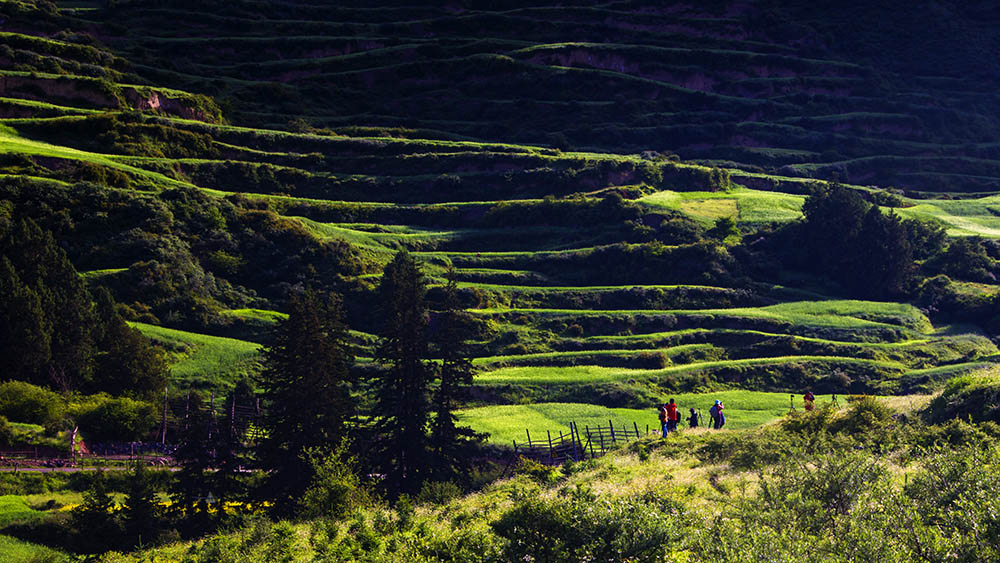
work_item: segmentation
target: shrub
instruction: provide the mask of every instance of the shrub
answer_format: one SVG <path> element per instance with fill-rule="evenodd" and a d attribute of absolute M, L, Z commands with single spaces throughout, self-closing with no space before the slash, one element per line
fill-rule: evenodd
<path fill-rule="evenodd" d="M 10 425 L 7 418 L 4 416 L 0 415 L 0 446 L 8 447 L 13 445 L 15 438 L 14 430 Z"/>
<path fill-rule="evenodd" d="M 444 504 L 455 498 L 459 497 L 462 493 L 462 489 L 456 484 L 450 481 L 429 481 L 425 483 L 415 499 L 419 504 Z"/>
<path fill-rule="evenodd" d="M 65 402 L 61 396 L 56 393 L 29 383 L 18 381 L 8 381 L 0 385 L 0 414 L 13 421 L 51 426 L 61 420 L 65 409 Z"/>
<path fill-rule="evenodd" d="M 368 491 L 361 485 L 354 458 L 346 456 L 346 448 L 343 444 L 334 451 L 327 453 L 314 448 L 310 449 L 304 454 L 313 469 L 313 479 L 300 500 L 301 514 L 306 517 L 342 518 L 355 509 L 372 503 L 372 499 Z"/>
<path fill-rule="evenodd" d="M 562 476 L 558 468 L 552 467 L 538 462 L 525 457 L 521 457 L 515 469 L 515 473 L 527 476 L 541 484 L 555 484 Z"/>
<path fill-rule="evenodd" d="M 797 411 L 789 413 L 781 423 L 781 427 L 787 431 L 800 434 L 814 434 L 820 432 L 827 431 L 836 416 L 836 410 L 829 404 L 823 404 L 818 406 L 812 411 Z"/>
<path fill-rule="evenodd" d="M 893 422 L 894 411 L 876 398 L 869 396 L 863 396 L 854 400 L 852 396 L 849 409 L 830 425 L 833 432 L 853 434 L 864 433 L 889 424 Z"/>
<path fill-rule="evenodd" d="M 95 442 L 118 441 L 132 441 L 141 439 L 156 425 L 156 411 L 152 404 L 127 398 L 114 398 L 101 402 L 95 407 L 81 414 L 79 422 L 80 427 L 88 439 Z"/>
<path fill-rule="evenodd" d="M 783 461 L 793 455 L 804 450 L 804 445 L 801 438 L 788 432 L 770 428 L 751 433 L 728 434 L 713 436 L 697 450 L 696 455 L 701 459 L 711 462 L 721 462 L 728 461 L 735 469 L 758 469 Z"/>
<path fill-rule="evenodd" d="M 685 534 L 685 521 L 679 504 L 668 497 L 653 492 L 619 498 L 596 497 L 587 490 L 578 488 L 554 499 L 532 498 L 521 502 L 491 525 L 495 533 L 507 541 L 504 560 L 515 561 L 574 562 L 579 561 L 665 561 L 671 545 L 675 545 Z"/>
<path fill-rule="evenodd" d="M 953 378 L 946 385 L 944 392 L 933 400 L 925 413 L 925 417 L 931 422 L 941 422 L 955 418 L 968 419 L 975 422 L 990 420 L 1000 423 L 1000 373 L 995 369 L 991 368 L 982 372 Z"/>

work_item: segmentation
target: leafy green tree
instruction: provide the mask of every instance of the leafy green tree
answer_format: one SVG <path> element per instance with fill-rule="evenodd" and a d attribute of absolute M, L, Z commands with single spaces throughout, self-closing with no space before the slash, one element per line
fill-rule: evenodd
<path fill-rule="evenodd" d="M 823 273 L 835 272 L 841 267 L 845 256 L 851 253 L 853 243 L 861 228 L 862 218 L 871 206 L 855 191 L 836 183 L 821 185 L 804 201 L 803 209 L 805 219 L 802 225 L 802 256 L 806 265 L 815 271 Z"/>
<path fill-rule="evenodd" d="M 994 283 L 996 279 L 995 270 L 997 269 L 994 260 L 988 255 L 981 239 L 974 237 L 958 237 L 950 241 L 946 251 L 927 261 L 927 268 L 935 272 L 943 273 L 955 279 L 965 280 L 986 283 Z"/>
<path fill-rule="evenodd" d="M 433 397 L 434 416 L 431 422 L 431 445 L 434 457 L 433 474 L 439 480 L 446 481 L 466 474 L 469 449 L 483 437 L 470 428 L 456 425 L 458 420 L 454 413 L 468 386 L 472 384 L 474 372 L 467 343 L 478 331 L 475 320 L 459 306 L 455 269 L 449 268 L 447 275 L 448 282 L 444 289 L 444 301 L 442 309 L 436 316 L 437 329 L 433 340 L 440 363 L 439 371 L 440 383 Z"/>
<path fill-rule="evenodd" d="M 0 446 L 7 447 L 12 446 L 16 439 L 15 433 L 13 428 L 9 423 L 8 419 L 4 416 L 0 414 Z"/>
<path fill-rule="evenodd" d="M 873 206 L 865 215 L 853 246 L 853 252 L 845 258 L 845 267 L 839 270 L 839 276 L 845 285 L 854 289 L 856 293 L 867 297 L 882 298 L 896 297 L 904 294 L 907 290 L 914 268 L 911 247 L 906 230 L 897 214 L 884 215 L 878 207 Z"/>
<path fill-rule="evenodd" d="M 259 448 L 260 464 L 269 473 L 267 492 L 274 499 L 278 512 L 291 510 L 312 479 L 313 469 L 303 454 L 310 449 L 333 450 L 348 433 L 349 425 L 356 415 L 356 400 L 352 395 L 350 367 L 353 363 L 353 355 L 349 347 L 349 336 L 339 296 L 332 294 L 324 297 L 312 290 L 307 290 L 300 295 L 293 296 L 289 303 L 289 317 L 278 325 L 273 345 L 266 350 L 260 384 L 266 404 L 263 424 L 267 433 Z"/>
<path fill-rule="evenodd" d="M 386 486 L 391 494 L 416 493 L 429 473 L 432 459 L 427 432 L 431 408 L 429 389 L 435 375 L 435 368 L 425 359 L 428 355 L 426 284 L 425 278 L 413 257 L 404 250 L 399 252 L 385 268 L 378 291 L 381 307 L 382 326 L 376 360 L 387 367 L 377 384 L 375 422 L 379 437 L 379 446 L 376 453 L 376 464 L 385 477 Z"/>
<path fill-rule="evenodd" d="M 0 414 L 13 421 L 20 422 L 38 424 L 49 427 L 55 426 L 62 421 L 66 408 L 66 403 L 65 399 L 53 391 L 22 381 L 8 381 L 0 384 Z"/>

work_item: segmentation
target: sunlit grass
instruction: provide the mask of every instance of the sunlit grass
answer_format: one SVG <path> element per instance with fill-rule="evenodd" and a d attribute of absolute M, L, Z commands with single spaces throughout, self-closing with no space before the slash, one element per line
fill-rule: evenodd
<path fill-rule="evenodd" d="M 610 421 L 618 429 L 626 428 L 632 434 L 637 426 L 641 435 L 659 428 L 657 404 L 650 405 L 648 409 L 625 409 L 578 403 L 539 403 L 528 405 L 504 405 L 480 407 L 458 411 L 459 421 L 478 431 L 490 433 L 490 442 L 502 445 L 511 445 L 513 440 L 525 442 L 529 432 L 532 440 L 547 439 L 547 432 L 553 432 L 557 438 L 559 431 L 569 434 L 569 425 L 572 421 L 584 434 L 587 427 L 608 426 Z M 681 393 L 663 397 L 662 403 L 674 398 L 684 419 L 692 407 L 701 413 L 703 426 L 709 421 L 708 410 L 717 398 L 725 405 L 726 429 L 737 430 L 753 428 L 772 422 L 785 415 L 791 408 L 802 409 L 801 395 L 736 390 L 711 393 Z M 817 395 L 817 403 L 832 401 L 832 395 Z M 837 396 L 840 406 L 846 405 L 844 396 Z M 683 420 L 680 428 L 683 433 L 687 423 Z"/>
<path fill-rule="evenodd" d="M 545 366 L 507 367 L 475 375 L 475 383 L 482 385 L 562 385 L 597 384 L 623 382 L 631 380 L 646 381 L 665 377 L 712 371 L 721 368 L 747 368 L 796 364 L 851 365 L 863 370 L 886 371 L 901 373 L 907 368 L 902 363 L 891 361 L 881 361 L 838 356 L 782 356 L 774 357 L 698 362 L 657 369 L 634 369 L 591 366 L 569 366 L 565 367 Z"/>
<path fill-rule="evenodd" d="M 221 388 L 230 386 L 242 377 L 251 375 L 259 369 L 257 363 L 261 346 L 255 343 L 229 338 L 211 336 L 150 325 L 142 323 L 134 324 L 148 337 L 172 350 L 171 375 L 171 384 L 178 387 Z"/>

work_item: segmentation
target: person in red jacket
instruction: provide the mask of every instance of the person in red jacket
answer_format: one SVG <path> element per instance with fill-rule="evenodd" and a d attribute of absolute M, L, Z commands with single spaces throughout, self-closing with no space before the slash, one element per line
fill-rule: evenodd
<path fill-rule="evenodd" d="M 677 406 L 673 398 L 672 397 L 666 407 L 667 413 L 667 419 L 668 429 L 672 431 L 676 431 L 679 420 L 679 414 Z"/>
<path fill-rule="evenodd" d="M 807 411 L 813 411 L 814 407 L 815 396 L 810 392 L 812 391 L 807 391 L 803 398 L 804 404 L 804 409 Z"/>

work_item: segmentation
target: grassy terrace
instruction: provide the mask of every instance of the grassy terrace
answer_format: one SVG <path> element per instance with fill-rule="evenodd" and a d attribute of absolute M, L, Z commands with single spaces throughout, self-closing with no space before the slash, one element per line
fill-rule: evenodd
<path fill-rule="evenodd" d="M 837 356 L 789 356 L 785 357 L 757 358 L 693 363 L 658 369 L 631 369 L 594 366 L 575 366 L 563 367 L 535 366 L 502 368 L 476 375 L 476 385 L 493 386 L 530 385 L 571 385 L 653 381 L 673 376 L 707 373 L 721 369 L 759 367 L 764 366 L 801 365 L 825 366 L 831 371 L 840 367 L 850 367 L 855 369 L 893 373 L 900 377 L 906 370 L 905 366 L 897 362 L 880 361 Z"/>
<path fill-rule="evenodd" d="M 768 321 L 778 326 L 798 326 L 852 329 L 892 328 L 913 336 L 930 332 L 932 328 L 928 320 L 915 307 L 903 304 L 848 300 L 843 301 L 795 302 L 756 308 L 709 309 L 701 310 L 629 310 L 605 311 L 562 309 L 525 309 L 503 308 L 480 309 L 472 311 L 481 315 L 530 315 L 542 317 L 584 317 L 618 315 L 672 315 L 689 319 L 693 321 L 701 320 L 710 323 L 715 320 L 737 319 Z"/>
<path fill-rule="evenodd" d="M 525 429 L 529 430 L 533 440 L 544 439 L 547 431 L 568 433 L 569 422 L 575 422 L 582 432 L 586 426 L 608 425 L 609 419 L 617 429 L 626 425 L 631 433 L 636 425 L 643 434 L 647 427 L 654 433 L 658 426 L 656 405 L 652 404 L 646 409 L 611 408 L 579 403 L 541 403 L 530 405 L 503 405 L 480 407 L 462 410 L 458 414 L 460 422 L 472 426 L 475 430 L 490 433 L 490 443 L 510 446 L 513 440 L 526 441 Z M 801 395 L 796 395 L 791 403 L 789 394 L 748 391 L 722 391 L 713 393 L 678 393 L 662 399 L 674 398 L 684 418 L 692 407 L 701 413 L 703 426 L 709 420 L 708 410 L 716 399 L 723 401 L 727 420 L 726 428 L 733 430 L 753 428 L 774 421 L 789 412 L 791 404 L 801 411 L 802 406 Z M 831 401 L 831 395 L 817 395 L 817 404 Z M 681 430 L 686 431 L 687 422 L 681 421 Z M 844 397 L 838 397 L 838 401 L 843 405 Z"/>
<path fill-rule="evenodd" d="M 790 222 L 801 217 L 801 210 L 805 197 L 800 195 L 755 190 L 744 188 L 737 188 L 730 191 L 720 192 L 680 192 L 665 190 L 642 198 L 638 200 L 652 209 L 667 209 L 681 211 L 705 224 L 711 224 L 720 217 L 732 217 L 742 224 L 755 225 Z"/>

